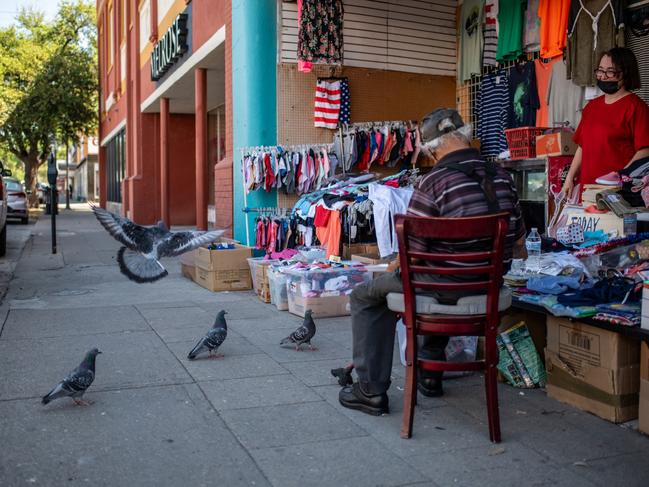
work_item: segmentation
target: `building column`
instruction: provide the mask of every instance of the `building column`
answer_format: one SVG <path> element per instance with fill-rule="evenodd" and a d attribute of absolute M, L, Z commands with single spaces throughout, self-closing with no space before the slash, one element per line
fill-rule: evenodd
<path fill-rule="evenodd" d="M 241 149 L 248 146 L 267 145 L 275 145 L 277 141 L 277 96 L 276 91 L 277 63 L 277 4 L 275 0 L 232 0 L 232 91 L 233 113 L 233 140 L 234 222 L 234 238 L 246 243 L 246 224 L 249 229 L 250 242 L 254 241 L 254 228 L 246 213 L 242 211 L 244 204 L 241 165 Z M 247 207 L 276 206 L 277 202 L 276 192 L 255 191 L 247 196 Z"/>
<path fill-rule="evenodd" d="M 198 230 L 207 230 L 207 209 L 208 201 L 207 194 L 208 190 L 207 171 L 207 90 L 207 71 L 203 68 L 196 68 L 195 73 L 195 152 L 196 176 L 196 226 Z"/>
<path fill-rule="evenodd" d="M 169 199 L 169 173 L 168 140 L 169 118 L 169 99 L 163 96 L 160 100 L 160 201 L 161 219 L 169 228 L 171 225 Z"/>

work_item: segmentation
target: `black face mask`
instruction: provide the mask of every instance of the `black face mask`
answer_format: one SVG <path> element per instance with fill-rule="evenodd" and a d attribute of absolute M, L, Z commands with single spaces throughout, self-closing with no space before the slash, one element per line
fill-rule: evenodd
<path fill-rule="evenodd" d="M 601 91 L 605 93 L 610 95 L 614 94 L 620 90 L 620 86 L 618 86 L 618 81 L 610 81 L 598 80 L 597 85 Z"/>

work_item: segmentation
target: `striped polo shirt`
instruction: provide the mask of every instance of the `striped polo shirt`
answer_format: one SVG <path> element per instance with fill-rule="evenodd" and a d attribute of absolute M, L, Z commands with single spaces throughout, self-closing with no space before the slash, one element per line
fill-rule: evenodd
<path fill-rule="evenodd" d="M 485 170 L 480 167 L 490 164 L 482 159 L 478 151 L 472 148 L 456 150 L 442 158 L 429 173 L 424 176 L 415 190 L 409 204 L 408 214 L 423 217 L 442 217 L 447 218 L 485 215 L 490 213 L 485 195 L 477 182 L 460 171 L 446 167 L 449 163 L 474 165 L 478 175 L 485 177 Z M 501 211 L 510 212 L 509 228 L 505 242 L 504 259 L 504 270 L 508 270 L 511 264 L 513 244 L 526 233 L 516 189 L 509 173 L 503 168 L 495 164 L 494 188 Z M 423 239 L 410 238 L 411 250 L 446 253 L 480 251 L 489 249 L 489 242 L 481 239 L 462 243 L 439 240 L 425 242 Z M 449 262 L 450 265 L 468 265 L 458 262 Z"/>

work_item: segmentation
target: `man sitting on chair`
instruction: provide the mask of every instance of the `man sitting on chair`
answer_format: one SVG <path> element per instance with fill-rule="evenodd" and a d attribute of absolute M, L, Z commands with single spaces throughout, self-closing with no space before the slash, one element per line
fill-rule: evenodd
<path fill-rule="evenodd" d="M 421 217 L 465 217 L 503 212 L 509 212 L 511 216 L 504 251 L 504 273 L 510 268 L 514 248 L 523 248 L 525 231 L 516 190 L 510 175 L 497 164 L 486 162 L 470 144 L 471 127 L 465 124 L 458 113 L 451 109 L 438 109 L 425 116 L 421 125 L 422 148 L 435 163 L 434 168 L 422 178 L 411 199 L 407 214 Z M 397 314 L 388 308 L 386 298 L 389 293 L 403 293 L 403 288 L 397 260 L 388 267 L 388 272 L 373 280 L 357 287 L 350 296 L 353 337 L 353 364 L 358 376 L 358 382 L 339 391 L 339 401 L 345 407 L 376 415 L 389 413 L 387 391 L 390 384 Z M 442 372 L 419 372 L 418 390 L 427 397 L 442 396 Z M 444 350 L 450 337 L 427 336 L 421 346 L 419 356 L 433 360 L 445 360 Z M 440 303 L 455 304 L 460 294 L 451 291 L 432 294 Z M 412 250 L 429 251 L 428 242 L 411 237 L 410 244 Z M 437 241 L 434 246 L 438 251 L 452 253 L 453 245 Z M 441 280 L 462 280 L 456 276 L 431 276 Z M 483 250 L 480 243 L 475 242 L 475 251 Z M 474 250 L 462 244 L 462 251 Z"/>

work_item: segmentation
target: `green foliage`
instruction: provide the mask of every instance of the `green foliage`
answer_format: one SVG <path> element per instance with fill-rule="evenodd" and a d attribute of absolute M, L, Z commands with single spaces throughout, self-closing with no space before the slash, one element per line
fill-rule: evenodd
<path fill-rule="evenodd" d="M 43 13 L 29 9 L 22 10 L 17 18 L 17 25 L 0 29 L 0 140 L 0 147 L 12 154 L 25 164 L 25 176 L 28 187 L 33 188 L 39 167 L 46 159 L 54 136 L 62 144 L 73 141 L 81 134 L 94 134 L 97 127 L 97 107 L 98 80 L 97 69 L 95 7 L 94 0 L 65 0 L 60 3 L 57 17 L 51 22 L 45 22 Z"/>

